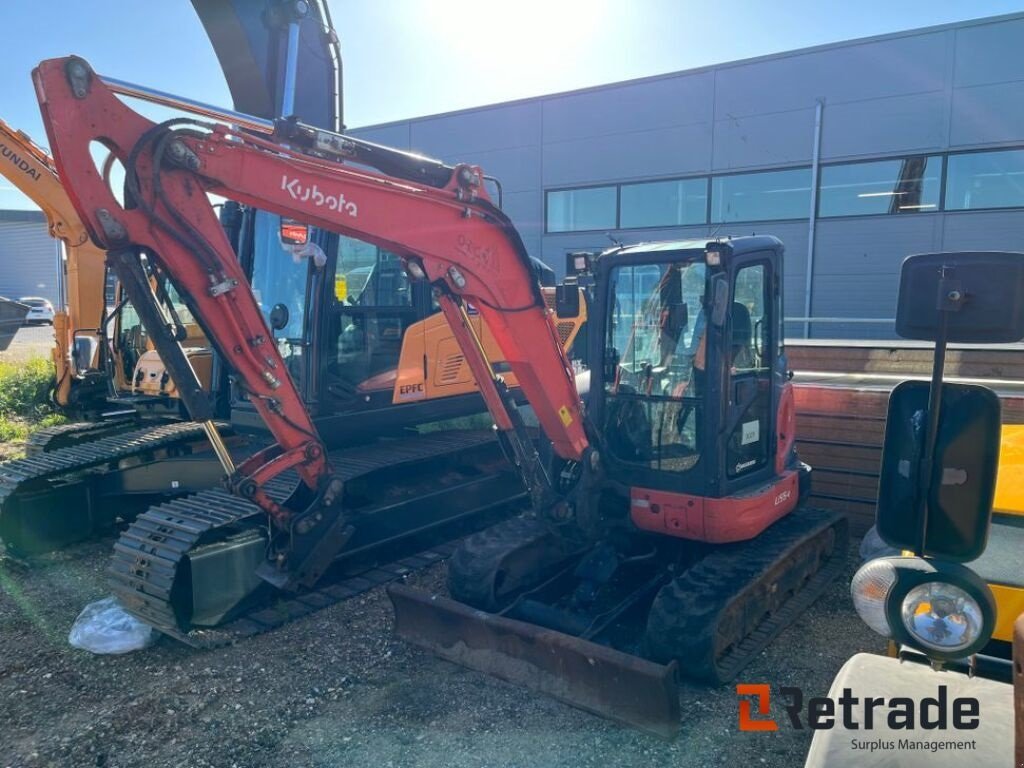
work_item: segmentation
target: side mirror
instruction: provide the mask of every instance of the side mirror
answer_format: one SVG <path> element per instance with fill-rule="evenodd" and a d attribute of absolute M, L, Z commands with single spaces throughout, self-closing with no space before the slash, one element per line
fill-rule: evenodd
<path fill-rule="evenodd" d="M 556 286 L 555 291 L 555 304 L 556 316 L 560 319 L 571 319 L 579 316 L 581 307 L 580 290 L 577 285 L 563 283 Z"/>
<path fill-rule="evenodd" d="M 721 273 L 713 276 L 710 281 L 712 301 L 711 322 L 715 327 L 724 327 L 731 308 L 728 279 L 726 275 Z"/>
<path fill-rule="evenodd" d="M 913 255 L 903 261 L 895 328 L 902 337 L 936 342 L 930 384 L 908 381 L 897 386 L 890 397 L 880 478 L 877 522 L 879 534 L 889 545 L 913 551 L 918 556 L 942 557 L 963 562 L 978 558 L 986 546 L 994 493 L 1000 434 L 1000 402 L 989 388 L 942 383 L 947 343 L 1013 343 L 1024 337 L 1024 253 L 992 252 L 956 252 Z"/>
<path fill-rule="evenodd" d="M 309 229 L 308 225 L 286 217 L 281 217 L 280 224 L 279 234 L 281 242 L 285 245 L 303 245 L 307 243 L 309 239 Z"/>
<path fill-rule="evenodd" d="M 926 505 L 915 505 L 919 480 L 917 469 L 922 458 L 923 440 L 929 405 L 929 384 L 921 381 L 905 381 L 897 386 L 890 397 L 882 457 L 877 515 L 878 532 L 887 543 L 902 550 L 920 550 L 923 555 L 940 557 L 959 562 L 974 560 L 985 550 L 994 495 L 1000 443 L 1000 404 L 997 395 L 986 387 L 948 383 L 942 384 L 942 416 L 938 426 L 933 457 L 933 470 L 925 492 Z"/>
<path fill-rule="evenodd" d="M 273 306 L 269 318 L 272 330 L 276 331 L 284 329 L 289 323 L 290 314 L 287 306 L 282 303 L 278 303 Z"/>
<path fill-rule="evenodd" d="M 912 255 L 903 261 L 896 320 L 896 332 L 903 338 L 940 342 L 941 321 L 945 317 L 945 339 L 950 342 L 971 343 L 1012 343 L 1024 337 L 1024 254 L 1003 252 L 961 252 Z"/>

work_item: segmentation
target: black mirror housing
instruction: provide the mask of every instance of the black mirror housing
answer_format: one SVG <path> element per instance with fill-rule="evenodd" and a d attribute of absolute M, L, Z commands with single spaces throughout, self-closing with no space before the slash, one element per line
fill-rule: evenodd
<path fill-rule="evenodd" d="M 922 554 L 962 562 L 976 559 L 985 549 L 994 498 L 1000 439 L 1000 403 L 997 395 L 986 387 L 945 383 L 942 387 L 942 414 L 934 451 L 933 471 L 927 490 L 927 516 Z M 922 524 L 920 506 L 915 504 L 924 431 L 929 407 L 929 384 L 922 381 L 904 381 L 890 395 L 881 468 L 877 514 L 878 533 L 889 545 L 902 549 L 917 550 Z"/>
<path fill-rule="evenodd" d="M 1024 338 L 1024 254 L 1005 252 L 956 252 L 912 255 L 906 258 L 902 265 L 895 331 L 903 338 L 931 341 L 938 341 L 940 316 L 946 315 L 946 341 L 965 343 L 1012 343 Z"/>
<path fill-rule="evenodd" d="M 277 303 L 272 307 L 269 317 L 271 328 L 275 331 L 284 329 L 288 325 L 290 314 L 287 306 L 282 303 Z"/>
<path fill-rule="evenodd" d="M 731 310 L 731 302 L 729 294 L 729 281 L 725 274 L 720 273 L 715 275 L 710 279 L 711 287 L 712 306 L 710 319 L 712 325 L 719 328 L 724 326 Z"/>
<path fill-rule="evenodd" d="M 569 283 L 563 283 L 556 286 L 555 291 L 555 306 L 556 316 L 560 319 L 571 319 L 579 316 L 581 307 L 580 290 L 577 285 Z"/>

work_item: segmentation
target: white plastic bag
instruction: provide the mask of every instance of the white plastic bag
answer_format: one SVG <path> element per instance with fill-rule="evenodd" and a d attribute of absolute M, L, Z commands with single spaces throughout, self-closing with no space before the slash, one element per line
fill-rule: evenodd
<path fill-rule="evenodd" d="M 74 647 L 89 651 L 96 654 L 122 654 L 145 648 L 157 640 L 158 634 L 149 626 L 127 613 L 112 596 L 89 604 L 84 608 L 75 621 L 69 634 L 69 643 Z"/>

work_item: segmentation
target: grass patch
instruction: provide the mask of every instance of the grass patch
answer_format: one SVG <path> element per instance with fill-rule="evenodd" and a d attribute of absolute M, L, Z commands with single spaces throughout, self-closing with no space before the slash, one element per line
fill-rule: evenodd
<path fill-rule="evenodd" d="M 22 362 L 0 362 L 0 443 L 23 441 L 33 430 L 66 422 L 66 418 L 56 411 L 49 395 L 54 385 L 54 371 L 51 361 L 43 358 L 33 358 Z"/>

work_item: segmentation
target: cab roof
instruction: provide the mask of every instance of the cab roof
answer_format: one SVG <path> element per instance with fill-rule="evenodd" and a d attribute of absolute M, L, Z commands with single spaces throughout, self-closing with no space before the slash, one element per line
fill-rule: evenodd
<path fill-rule="evenodd" d="M 708 238 L 637 243 L 605 252 L 610 255 L 620 255 L 659 252 L 682 251 L 694 250 L 703 252 L 709 243 L 719 243 L 728 244 L 732 249 L 735 255 L 771 249 L 780 249 L 784 246 L 779 239 L 770 235 L 753 235 L 736 237 L 723 236 Z"/>

